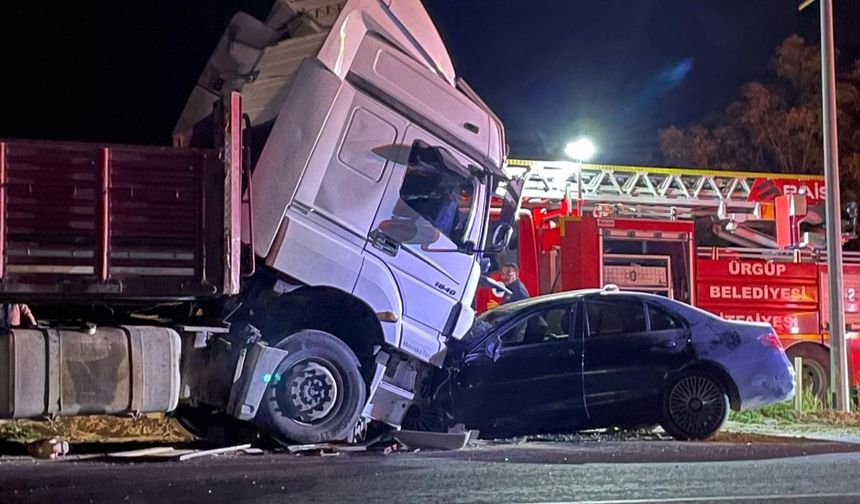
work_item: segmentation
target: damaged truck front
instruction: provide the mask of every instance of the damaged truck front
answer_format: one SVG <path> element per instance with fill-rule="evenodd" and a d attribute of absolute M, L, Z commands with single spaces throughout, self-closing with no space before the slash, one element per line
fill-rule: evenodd
<path fill-rule="evenodd" d="M 11 329 L 0 337 L 0 418 L 170 412 L 198 435 L 238 418 L 285 441 L 356 440 L 371 420 L 398 428 L 426 369 L 442 364 L 449 340 L 462 338 L 474 321 L 473 299 L 481 274 L 482 255 L 503 248 L 511 233 L 509 222 L 488 237 L 490 202 L 503 179 L 504 136 L 501 123 L 473 91 L 455 76 L 448 54 L 428 15 L 417 0 L 322 2 L 278 0 L 265 22 L 240 13 L 233 18 L 193 91 L 175 129 L 173 149 L 31 141 L 1 141 L 0 292 L 4 302 L 31 304 L 42 326 Z M 516 184 L 507 184 L 511 205 L 519 201 Z"/>

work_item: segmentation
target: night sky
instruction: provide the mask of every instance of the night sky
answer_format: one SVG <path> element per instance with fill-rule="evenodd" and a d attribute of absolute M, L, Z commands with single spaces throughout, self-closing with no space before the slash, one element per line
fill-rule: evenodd
<path fill-rule="evenodd" d="M 484 97 L 505 122 L 513 157 L 558 158 L 567 139 L 584 132 L 595 137 L 600 147 L 597 161 L 633 164 L 655 162 L 657 130 L 672 124 L 683 126 L 726 107 L 745 81 L 768 78 L 768 65 L 776 45 L 793 32 L 813 41 L 818 41 L 818 7 L 798 13 L 796 0 L 424 0 L 425 4 L 441 31 L 461 75 Z M 4 50 L 3 92 L 0 104 L 0 136 L 168 145 L 172 128 L 197 77 L 232 14 L 239 8 L 263 18 L 271 0 L 224 2 L 198 0 L 129 2 L 119 1 L 65 2 L 53 7 L 40 3 L 28 7 L 3 5 L 1 18 Z M 860 5 L 854 0 L 835 0 L 840 63 L 846 65 L 860 54 Z M 11 28 L 25 29 L 26 35 L 13 35 Z"/>

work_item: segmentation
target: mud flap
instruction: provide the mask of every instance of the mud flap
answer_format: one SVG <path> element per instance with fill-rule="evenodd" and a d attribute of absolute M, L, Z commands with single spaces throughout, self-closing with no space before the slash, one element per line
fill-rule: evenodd
<path fill-rule="evenodd" d="M 244 356 L 240 357 L 230 394 L 227 410 L 228 414 L 240 420 L 249 421 L 255 418 L 264 394 L 279 364 L 290 353 L 285 350 L 258 342 L 244 351 Z"/>

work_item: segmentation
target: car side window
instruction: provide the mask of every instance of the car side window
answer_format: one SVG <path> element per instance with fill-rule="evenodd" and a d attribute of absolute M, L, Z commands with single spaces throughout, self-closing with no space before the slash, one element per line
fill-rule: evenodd
<path fill-rule="evenodd" d="M 570 306 L 557 307 L 535 313 L 518 322 L 506 331 L 500 337 L 504 348 L 522 345 L 563 340 L 569 337 L 573 321 Z"/>
<path fill-rule="evenodd" d="M 652 305 L 648 305 L 648 311 L 650 323 L 650 329 L 653 331 L 670 330 L 683 328 L 683 324 L 678 318 L 673 316 L 661 308 Z"/>
<path fill-rule="evenodd" d="M 634 299 L 617 298 L 615 299 L 599 299 L 586 301 L 589 336 L 608 336 L 642 332 L 646 331 L 646 323 L 644 307 L 641 301 Z"/>

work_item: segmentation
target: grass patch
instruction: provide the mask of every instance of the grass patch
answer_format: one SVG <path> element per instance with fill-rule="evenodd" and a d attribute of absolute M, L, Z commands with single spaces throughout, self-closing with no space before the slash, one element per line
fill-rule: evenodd
<path fill-rule="evenodd" d="M 802 412 L 795 411 L 793 399 L 785 402 L 768 405 L 758 409 L 730 413 L 729 420 L 743 424 L 775 423 L 784 425 L 793 424 L 818 424 L 841 427 L 860 427 L 860 414 L 854 412 L 846 414 L 828 409 L 817 396 L 812 395 L 810 389 L 805 388 L 801 395 L 802 407 Z"/>
<path fill-rule="evenodd" d="M 0 439 L 21 442 L 30 442 L 57 436 L 62 437 L 72 442 L 106 442 L 155 441 L 174 442 L 190 440 L 192 438 L 172 420 L 161 415 L 152 415 L 139 418 L 96 416 L 67 417 L 48 420 L 8 420 L 0 421 Z"/>

